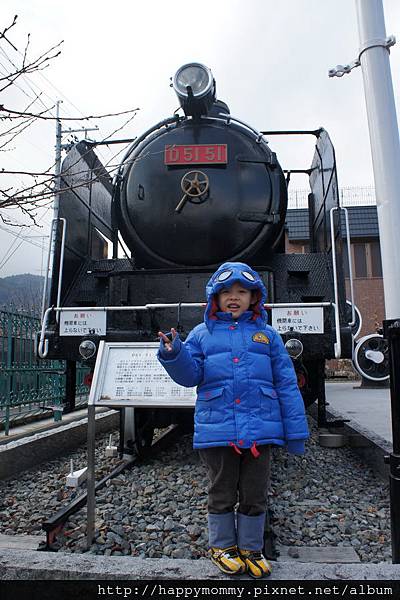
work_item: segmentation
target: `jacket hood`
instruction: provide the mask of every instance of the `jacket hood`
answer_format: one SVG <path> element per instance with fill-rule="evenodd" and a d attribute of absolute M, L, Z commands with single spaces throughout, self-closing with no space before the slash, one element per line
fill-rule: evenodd
<path fill-rule="evenodd" d="M 258 273 L 245 263 L 235 262 L 226 262 L 219 267 L 209 280 L 206 286 L 207 305 L 204 316 L 204 321 L 208 329 L 212 331 L 214 323 L 217 318 L 216 314 L 219 309 L 215 295 L 222 289 L 226 287 L 230 287 L 233 283 L 237 282 L 247 289 L 257 291 L 257 300 L 255 304 L 251 306 L 253 313 L 253 320 L 260 325 L 267 321 L 267 315 L 264 306 L 267 294 L 265 286 Z"/>

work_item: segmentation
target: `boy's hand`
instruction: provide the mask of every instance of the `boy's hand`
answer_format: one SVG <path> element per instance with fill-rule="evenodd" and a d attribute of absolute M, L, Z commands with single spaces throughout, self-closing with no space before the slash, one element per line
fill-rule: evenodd
<path fill-rule="evenodd" d="M 177 334 L 176 330 L 173 328 L 171 328 L 171 333 L 167 335 L 161 332 L 157 332 L 160 339 L 164 342 L 164 346 L 167 351 L 170 352 L 173 350 L 172 344 Z"/>

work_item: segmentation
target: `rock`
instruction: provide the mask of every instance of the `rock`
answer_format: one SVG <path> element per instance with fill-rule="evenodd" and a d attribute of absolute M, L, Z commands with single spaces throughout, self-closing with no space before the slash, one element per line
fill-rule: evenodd
<path fill-rule="evenodd" d="M 146 532 L 150 533 L 154 532 L 158 532 L 162 530 L 162 526 L 161 526 L 157 523 L 150 523 L 145 527 Z"/>
<path fill-rule="evenodd" d="M 293 558 L 300 543 L 317 547 L 323 544 L 341 547 L 354 547 L 362 561 L 374 562 L 391 561 L 389 508 L 387 485 L 374 477 L 370 470 L 364 467 L 347 447 L 333 450 L 321 448 L 316 442 L 316 431 L 311 423 L 312 434 L 305 456 L 287 460 L 285 453 L 277 448 L 273 448 L 272 481 L 269 497 L 272 526 L 281 544 L 288 546 Z M 153 458 L 124 472 L 96 494 L 96 538 L 88 552 L 105 556 L 130 554 L 144 558 L 157 558 L 164 557 L 198 559 L 207 555 L 207 473 L 191 446 L 191 437 L 186 435 L 174 446 L 163 451 L 162 459 Z M 65 460 L 50 462 L 10 480 L 0 482 L 0 534 L 15 535 L 42 533 L 42 522 L 45 511 L 50 517 L 60 505 L 74 496 L 68 491 L 68 498 L 58 500 L 66 490 L 60 484 L 57 474 L 65 470 Z M 60 553 L 85 553 L 86 513 L 83 509 L 69 519 L 66 530 L 75 534 L 71 537 L 60 534 L 57 539 L 61 545 Z M 85 463 L 86 451 L 84 445 L 73 453 L 74 464 Z M 96 472 L 108 474 L 109 464 Z M 96 463 L 102 464 L 101 453 L 96 452 Z M 51 506 L 56 498 L 57 508 Z"/>

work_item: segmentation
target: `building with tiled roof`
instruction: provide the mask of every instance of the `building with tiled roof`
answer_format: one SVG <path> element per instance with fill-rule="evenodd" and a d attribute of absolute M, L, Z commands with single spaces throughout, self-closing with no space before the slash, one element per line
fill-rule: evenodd
<path fill-rule="evenodd" d="M 376 205 L 356 206 L 347 206 L 349 218 L 350 240 L 355 302 L 362 315 L 363 323 L 362 329 L 359 337 L 376 332 L 377 328 L 382 326 L 382 322 L 384 318 L 384 304 L 382 270 L 379 240 L 377 210 Z M 308 240 L 309 236 L 308 209 L 304 208 L 292 208 L 287 211 L 286 224 L 286 253 L 309 252 Z M 347 298 L 350 299 L 349 273 L 346 244 L 344 244 L 345 266 Z M 342 230 L 343 238 L 346 239 L 345 221 L 343 216 L 342 223 Z"/>

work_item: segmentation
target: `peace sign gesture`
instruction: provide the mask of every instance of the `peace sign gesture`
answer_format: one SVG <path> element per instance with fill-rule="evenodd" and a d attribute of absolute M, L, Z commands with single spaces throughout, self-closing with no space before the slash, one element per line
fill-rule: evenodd
<path fill-rule="evenodd" d="M 167 335 L 161 332 L 157 332 L 160 339 L 164 342 L 164 346 L 167 351 L 170 352 L 173 350 L 172 344 L 177 334 L 176 330 L 173 328 L 171 328 L 171 333 Z"/>

